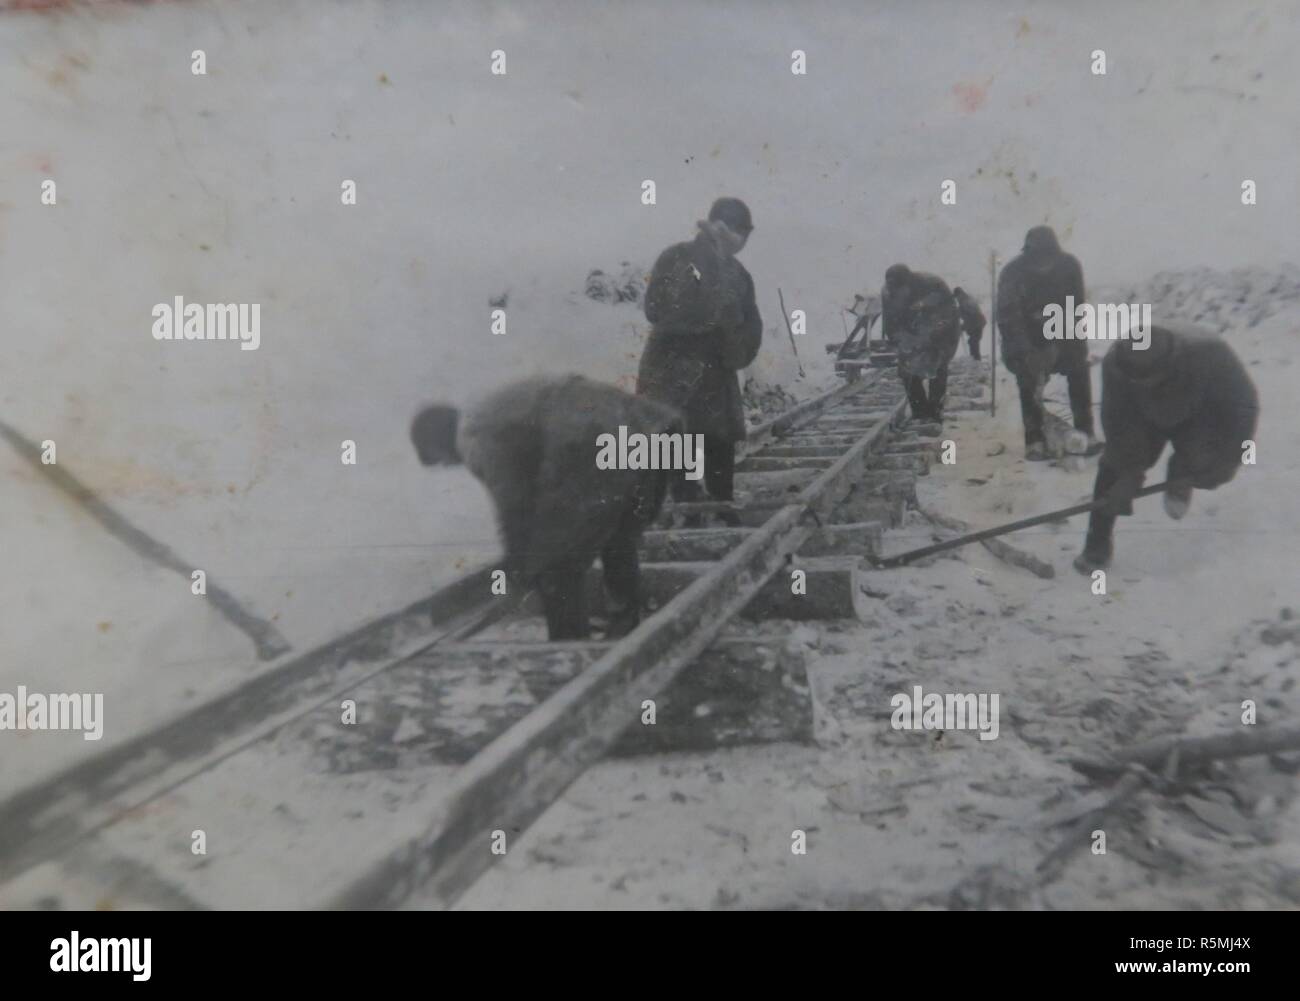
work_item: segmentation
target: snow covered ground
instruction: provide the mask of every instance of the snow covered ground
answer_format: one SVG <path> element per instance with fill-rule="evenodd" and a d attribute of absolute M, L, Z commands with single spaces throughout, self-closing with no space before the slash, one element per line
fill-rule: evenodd
<path fill-rule="evenodd" d="M 589 270 L 648 265 L 723 193 L 746 198 L 758 226 L 742 257 L 754 276 L 768 334 L 755 374 L 808 393 L 827 375 L 821 343 L 843 336 L 838 310 L 901 259 L 987 297 L 988 249 L 1010 257 L 1030 224 L 1051 222 L 1095 284 L 1129 288 L 1161 270 L 1275 268 L 1293 258 L 1298 199 L 1293 130 L 1299 12 L 1293 3 L 999 3 L 466 3 L 201 0 L 156 4 L 0 4 L 0 333 L 6 352 L 0 412 L 31 439 L 57 441 L 59 461 L 117 508 L 278 625 L 298 651 L 411 600 L 497 550 L 485 496 L 465 474 L 420 469 L 405 438 L 411 413 L 427 399 L 466 401 L 516 375 L 569 369 L 628 384 L 645 325 L 635 308 L 591 302 L 581 294 Z M 148 564 L 114 539 L 2 444 L 4 572 L 0 574 L 0 690 L 103 691 L 109 720 L 100 745 L 71 734 L 0 734 L 0 796 L 119 741 L 259 670 L 248 642 L 174 574 Z M 1167 645 L 1171 662 L 1222 647 L 1250 617 L 1284 603 L 1295 563 L 1294 396 L 1289 390 L 1295 311 L 1232 335 L 1262 383 L 1261 465 L 1173 525 L 1146 511 L 1121 526 L 1119 576 L 1159 612 L 1142 616 L 1116 595 L 1105 627 L 1116 643 Z M 982 461 L 988 429 L 963 421 L 982 488 L 961 491 L 952 512 L 973 521 L 1029 511 L 1087 492 L 1090 476 L 1018 468 L 1011 405 L 997 426 L 1009 453 Z M 262 347 L 246 353 L 227 343 L 157 343 L 150 335 L 152 305 L 182 295 L 189 301 L 262 303 Z M 811 377 L 798 387 L 776 304 L 776 286 L 810 318 L 801 352 Z M 489 299 L 508 292 L 508 335 L 489 334 Z M 1036 539 L 1063 568 L 1077 531 Z M 1012 603 L 1028 583 L 990 566 Z M 957 180 L 957 205 L 939 204 L 941 181 Z M 507 51 L 507 75 L 489 74 L 492 50 Z M 338 460 L 344 438 L 358 443 L 357 466 Z M 808 53 L 807 76 L 789 72 L 794 48 Z M 1240 204 L 1245 178 L 1257 182 L 1259 205 Z M 57 181 L 57 205 L 40 204 L 40 183 Z M 207 53 L 207 76 L 190 74 L 192 50 Z M 357 181 L 357 205 L 340 204 L 343 180 Z M 640 204 L 645 178 L 657 181 L 657 205 Z M 1107 51 L 1107 75 L 1088 72 L 1097 48 Z"/>
<path fill-rule="evenodd" d="M 1079 804 L 1094 808 L 1105 796 L 1067 764 L 1166 735 L 1206 736 L 1240 729 L 1242 701 L 1255 701 L 1261 725 L 1290 725 L 1300 711 L 1296 675 L 1300 654 L 1295 568 L 1300 562 L 1300 507 L 1287 500 L 1300 478 L 1300 431 L 1293 391 L 1300 304 L 1282 302 L 1280 313 L 1229 336 L 1257 381 L 1263 408 L 1260 461 L 1217 492 L 1199 492 L 1182 522 L 1169 521 L 1156 497 L 1142 500 L 1116 531 L 1117 558 L 1102 597 L 1069 564 L 1083 544 L 1084 519 L 1015 533 L 1007 540 L 1054 565 L 1057 577 L 1045 582 L 972 546 L 906 568 L 869 575 L 873 609 L 862 625 L 793 630 L 816 653 L 810 671 L 823 711 L 820 747 L 784 745 L 603 763 L 583 776 L 461 902 L 463 908 L 982 907 L 1233 909 L 1300 907 L 1300 804 L 1293 775 L 1300 761 L 1252 758 L 1218 768 L 1192 793 L 1147 799 L 1107 820 L 1108 855 L 1077 851 L 1062 877 L 1040 886 L 1035 867 L 1069 832 L 1047 825 Z M 945 432 L 956 442 L 956 465 L 937 465 L 917 484 L 921 505 L 985 527 L 1089 499 L 1096 462 L 1079 472 L 1025 462 L 1015 384 L 1004 371 L 996 419 L 980 413 L 950 416 Z M 890 697 L 916 685 L 927 691 L 999 693 L 1002 726 L 997 740 L 982 742 L 971 733 L 906 733 L 890 728 Z M 932 525 L 914 511 L 907 525 L 886 534 L 886 553 L 916 548 L 936 538 Z M 1221 303 L 1233 282 L 1199 275 L 1211 301 Z M 808 854 L 791 854 L 791 831 L 808 832 Z M 1057 399 L 1049 408 L 1068 414 L 1064 385 L 1053 385 Z M 1254 274 L 1260 287 L 1274 287 L 1270 275 Z"/>

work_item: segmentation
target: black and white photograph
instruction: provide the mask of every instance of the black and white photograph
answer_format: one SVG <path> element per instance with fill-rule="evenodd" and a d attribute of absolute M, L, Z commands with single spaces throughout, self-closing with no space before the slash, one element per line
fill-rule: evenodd
<path fill-rule="evenodd" d="M 14 912 L 355 911 L 970 911 L 1219 913 L 1207 946 L 1154 921 L 1097 960 L 1196 964 L 1215 946 L 1214 978 L 1250 970 L 1233 914 L 1300 910 L 1300 252 L 1300 4 L 1285 0 L 0 0 L 0 910 Z M 142 954 L 102 951 L 71 923 L 35 964 L 55 972 L 144 969 Z"/>

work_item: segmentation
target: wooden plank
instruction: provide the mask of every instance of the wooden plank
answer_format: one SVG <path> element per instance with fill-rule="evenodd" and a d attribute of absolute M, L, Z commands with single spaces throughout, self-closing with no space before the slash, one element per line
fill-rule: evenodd
<path fill-rule="evenodd" d="M 810 557 L 801 555 L 791 561 L 787 568 L 767 584 L 743 611 L 744 617 L 753 620 L 787 619 L 797 621 L 820 621 L 857 618 L 862 611 L 861 560 L 851 556 Z M 803 572 L 802 593 L 794 593 L 796 571 Z"/>
<path fill-rule="evenodd" d="M 1111 761 L 1072 761 L 1073 766 L 1088 773 L 1101 774 L 1136 764 L 1155 769 L 1165 761 L 1176 748 L 1180 765 L 1199 764 L 1209 761 L 1262 754 L 1300 750 L 1300 725 L 1243 726 L 1237 730 L 1204 737 L 1173 736 L 1156 739 L 1140 745 L 1116 751 Z"/>
<path fill-rule="evenodd" d="M 880 454 L 872 458 L 871 465 L 874 470 L 893 470 L 908 471 L 918 475 L 928 475 L 930 464 L 925 455 L 911 454 Z"/>
<path fill-rule="evenodd" d="M 155 729 L 111 747 L 80 764 L 13 795 L 0 804 L 0 880 L 67 850 L 71 845 L 160 794 L 230 756 L 322 702 L 478 620 L 486 607 L 504 610 L 511 599 L 491 598 L 489 589 L 492 566 L 488 565 L 400 610 L 367 623 L 322 646 L 271 667 L 253 679 L 239 679 L 234 688 L 182 712 Z M 430 609 L 439 624 L 431 628 Z"/>
<path fill-rule="evenodd" d="M 756 449 L 775 436 L 781 436 L 806 423 L 832 405 L 863 391 L 871 385 L 868 381 L 855 384 L 839 386 L 815 398 L 801 403 L 782 414 L 762 422 L 748 429 L 742 451 L 747 452 Z"/>
<path fill-rule="evenodd" d="M 303 738 L 312 746 L 311 757 L 332 774 L 343 775 L 398 768 L 408 773 L 437 767 L 463 765 L 605 655 L 614 644 L 604 642 L 473 642 L 442 645 L 407 661 L 350 694 L 356 701 L 361 726 L 339 726 L 335 707 L 320 709 L 320 719 L 305 721 Z M 780 740 L 805 740 L 811 737 L 812 709 L 802 648 L 775 640 L 720 638 L 656 698 L 655 725 L 642 726 L 640 704 L 634 706 L 636 720 L 611 748 L 611 754 L 698 750 Z"/>
<path fill-rule="evenodd" d="M 642 536 L 640 542 L 640 555 L 643 563 L 716 560 L 721 558 L 744 541 L 752 530 L 747 528 L 704 528 L 700 529 L 678 529 L 647 531 Z"/>
<path fill-rule="evenodd" d="M 741 544 L 753 530 L 749 528 L 706 528 L 692 529 L 657 530 L 644 533 L 641 540 L 641 557 L 644 564 L 717 560 Z M 800 550 L 800 556 L 862 555 L 879 552 L 883 529 L 880 522 L 869 521 L 825 526 L 815 531 Z"/>
<path fill-rule="evenodd" d="M 814 472 L 806 469 L 788 469 L 757 472 L 737 472 L 735 480 L 736 493 L 745 495 L 747 506 L 768 506 L 787 502 L 812 480 Z"/>
<path fill-rule="evenodd" d="M 778 472 L 790 470 L 812 470 L 829 468 L 835 461 L 835 457 L 798 457 L 794 458 L 766 456 L 749 456 L 736 466 L 736 474 L 756 472 Z"/>
<path fill-rule="evenodd" d="M 831 524 L 871 521 L 879 522 L 887 527 L 900 527 L 904 522 L 908 502 L 902 497 L 890 497 L 878 495 L 855 495 L 849 497 L 834 510 L 831 516 Z M 873 557 L 879 553 L 872 552 Z"/>
<path fill-rule="evenodd" d="M 877 369 L 894 368 L 897 364 L 897 354 L 892 352 L 879 352 L 862 359 L 847 359 L 837 360 L 834 367 L 836 372 L 854 372 L 866 369 Z"/>
<path fill-rule="evenodd" d="M 872 470 L 860 478 L 855 484 L 855 493 L 866 493 L 884 496 L 904 496 L 910 501 L 914 499 L 916 478 L 912 472 L 905 470 Z"/>
<path fill-rule="evenodd" d="M 459 772 L 451 792 L 432 807 L 422 835 L 366 864 L 348 887 L 328 899 L 329 906 L 355 909 L 397 906 L 423 885 L 448 905 L 496 860 L 489 847 L 493 831 L 522 832 L 584 770 L 612 746 L 635 715 L 642 701 L 662 690 L 716 638 L 728 620 L 740 612 L 811 535 L 808 514 L 826 515 L 843 498 L 872 448 L 889 430 L 883 421 L 801 493 L 798 503 L 788 505 L 720 562 L 529 715 L 488 746 Z"/>
<path fill-rule="evenodd" d="M 711 560 L 643 563 L 640 567 L 641 600 L 644 615 L 669 604 L 675 596 L 688 587 L 715 565 Z M 602 570 L 598 560 L 588 571 L 584 578 L 585 599 L 589 615 L 603 618 L 607 613 Z M 533 593 L 522 609 L 526 615 L 541 615 L 543 610 L 539 595 Z"/>
<path fill-rule="evenodd" d="M 878 521 L 888 527 L 898 527 L 904 523 L 907 507 L 916 505 L 916 473 L 904 470 L 874 470 L 859 477 L 847 497 L 832 513 L 832 523 Z M 879 550 L 872 550 L 868 555 L 875 555 Z"/>
<path fill-rule="evenodd" d="M 765 447 L 758 457 L 801 458 L 838 458 L 845 450 L 842 446 L 830 445 L 799 446 L 795 445 L 774 445 Z"/>
<path fill-rule="evenodd" d="M 891 412 L 888 419 L 882 419 L 830 468 L 823 473 L 799 495 L 799 502 L 810 512 L 825 519 L 831 512 L 851 491 L 855 482 L 861 478 L 873 451 L 877 449 L 889 433 L 891 424 L 898 420 L 906 404 L 906 399 L 900 399 Z"/>
<path fill-rule="evenodd" d="M 819 432 L 814 430 L 796 432 L 776 440 L 785 445 L 800 446 L 821 446 L 837 448 L 841 453 L 856 442 L 860 436 L 850 433 Z"/>
<path fill-rule="evenodd" d="M 843 563 L 831 557 L 810 557 L 797 564 L 791 564 L 790 569 L 805 569 L 806 575 L 807 595 L 792 595 L 790 591 L 791 578 L 788 574 L 773 580 L 761 590 L 752 607 L 746 607 L 744 614 L 750 618 L 787 618 L 801 620 L 819 620 L 849 617 L 854 614 L 853 595 L 857 582 L 852 573 L 859 563 L 856 559 Z M 643 614 L 649 614 L 669 604 L 675 597 L 716 566 L 716 561 L 642 563 L 640 577 Z M 591 614 L 600 617 L 608 614 L 601 567 L 592 566 L 585 579 L 587 608 Z M 540 613 L 540 602 L 529 602 L 529 610 Z"/>
<path fill-rule="evenodd" d="M 655 700 L 655 725 L 643 725 L 641 705 L 634 707 L 637 716 L 609 751 L 614 757 L 715 749 L 774 742 L 812 743 L 814 734 L 814 712 L 807 670 L 807 653 L 805 647 L 764 641 L 723 639 L 713 645 L 686 671 L 681 672 Z"/>
<path fill-rule="evenodd" d="M 680 593 L 710 571 L 717 563 L 713 560 L 694 561 L 642 563 L 640 567 L 641 596 L 643 612 L 647 613 L 666 606 Z M 607 614 L 602 568 L 597 564 L 591 568 L 586 577 L 586 587 L 588 607 L 594 615 L 603 616 Z"/>
<path fill-rule="evenodd" d="M 811 427 L 816 431 L 832 430 L 847 431 L 860 434 L 865 433 L 874 425 L 875 419 L 865 417 L 850 417 L 829 416 L 818 419 Z"/>
<path fill-rule="evenodd" d="M 935 439 L 917 439 L 908 441 L 890 442 L 879 454 L 887 456 L 894 455 L 922 455 L 928 457 L 937 455 L 940 449 L 940 442 Z"/>
<path fill-rule="evenodd" d="M 661 515 L 658 524 L 667 529 L 693 518 L 702 519 L 702 528 L 725 515 L 737 518 L 742 526 L 761 527 L 784 504 L 775 497 L 769 500 L 759 497 L 748 500 L 744 503 L 712 502 L 699 502 L 671 505 Z"/>
<path fill-rule="evenodd" d="M 878 554 L 881 550 L 884 525 L 880 520 L 827 525 L 816 531 L 800 549 L 799 557 L 841 556 Z"/>
<path fill-rule="evenodd" d="M 424 884 L 449 904 L 494 861 L 489 842 L 494 829 L 515 833 L 527 827 L 581 772 L 611 747 L 633 717 L 633 708 L 663 689 L 712 642 L 728 620 L 737 614 L 811 531 L 801 524 L 803 509 L 791 504 L 734 552 L 614 646 L 599 660 L 481 752 L 459 772 L 451 790 L 432 807 L 423 835 L 365 865 L 350 885 L 327 900 L 329 906 L 351 909 L 396 906 Z"/>

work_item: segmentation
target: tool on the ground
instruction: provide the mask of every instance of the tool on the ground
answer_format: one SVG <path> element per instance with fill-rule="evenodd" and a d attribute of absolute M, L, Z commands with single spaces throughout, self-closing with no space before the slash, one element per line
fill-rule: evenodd
<path fill-rule="evenodd" d="M 1181 765 L 1202 764 L 1207 761 L 1300 750 L 1300 725 L 1269 724 L 1256 727 L 1247 727 L 1200 737 L 1180 735 L 1162 737 L 1143 744 L 1114 751 L 1105 759 L 1071 759 L 1070 764 L 1077 770 L 1094 777 L 1112 776 L 1133 764 L 1154 768 L 1176 751 Z"/>
<path fill-rule="evenodd" d="M 53 485 L 74 500 L 110 534 L 139 555 L 188 579 L 196 567 L 178 556 L 171 549 L 130 522 L 61 465 L 43 463 L 41 448 L 16 429 L 0 421 L 0 435 Z M 233 625 L 253 641 L 259 660 L 272 660 L 290 650 L 291 646 L 272 623 L 247 610 L 239 600 L 210 580 L 205 586 L 208 602 Z"/>
<path fill-rule="evenodd" d="M 1090 512 L 1108 502 L 1103 498 L 994 527 L 978 531 L 883 559 L 867 554 L 866 559 L 877 569 L 886 569 L 899 567 L 924 557 L 1030 527 L 1067 518 L 1077 514 Z M 1186 485 L 1185 481 L 1167 481 L 1142 488 L 1133 495 L 1134 499 Z"/>
<path fill-rule="evenodd" d="M 799 358 L 793 332 L 788 314 L 787 314 L 781 289 L 778 286 L 778 295 L 780 300 L 781 310 L 790 339 L 793 351 L 798 367 L 800 377 L 804 377 L 805 373 Z"/>
<path fill-rule="evenodd" d="M 1044 579 L 1052 579 L 1055 575 L 1055 570 L 1052 564 L 999 539 L 984 539 L 981 544 L 1003 562 L 1025 569 Z M 918 504 L 916 509 L 927 519 L 944 528 L 960 533 L 968 533 L 971 527 L 964 522 L 944 515 L 939 512 L 930 510 L 925 506 Z"/>

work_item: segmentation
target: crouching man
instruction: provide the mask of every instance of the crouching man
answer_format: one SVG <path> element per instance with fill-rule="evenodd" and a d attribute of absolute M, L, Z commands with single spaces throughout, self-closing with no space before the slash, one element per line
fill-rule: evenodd
<path fill-rule="evenodd" d="M 1193 489 L 1212 490 L 1232 479 L 1242 464 L 1244 442 L 1254 436 L 1259 410 L 1257 392 L 1244 366 L 1226 342 L 1206 331 L 1186 325 L 1153 327 L 1147 350 L 1137 350 L 1132 339 L 1116 342 L 1104 359 L 1102 381 L 1102 423 L 1106 441 L 1094 486 L 1094 500 L 1106 500 L 1105 506 L 1091 513 L 1084 551 L 1073 563 L 1082 574 L 1109 567 L 1113 554 L 1112 535 L 1116 516 L 1132 514 L 1132 499 L 1142 485 L 1146 471 L 1156 463 L 1167 442 L 1173 445 L 1165 479 L 1178 484 L 1164 493 L 1164 507 L 1170 518 L 1181 519 L 1189 508 Z"/>
<path fill-rule="evenodd" d="M 896 264 L 887 269 L 881 294 L 884 336 L 897 350 L 899 376 L 907 394 L 913 419 L 920 421 L 942 421 L 949 365 L 960 343 L 961 329 L 957 304 L 947 284 L 935 275 L 911 271 L 906 265 Z"/>
<path fill-rule="evenodd" d="M 450 406 L 428 406 L 415 417 L 410 434 L 421 463 L 432 466 L 463 463 L 491 493 L 505 549 L 506 569 L 540 592 L 551 640 L 583 639 L 590 633 L 583 581 L 597 554 L 601 558 L 609 618 L 606 636 L 615 638 L 633 630 L 641 619 L 638 541 L 642 530 L 654 521 L 663 502 L 669 473 L 661 469 L 597 468 L 598 438 L 626 426 L 628 434 L 680 433 L 681 417 L 671 408 L 576 375 L 531 378 L 503 387 L 463 416 Z"/>

